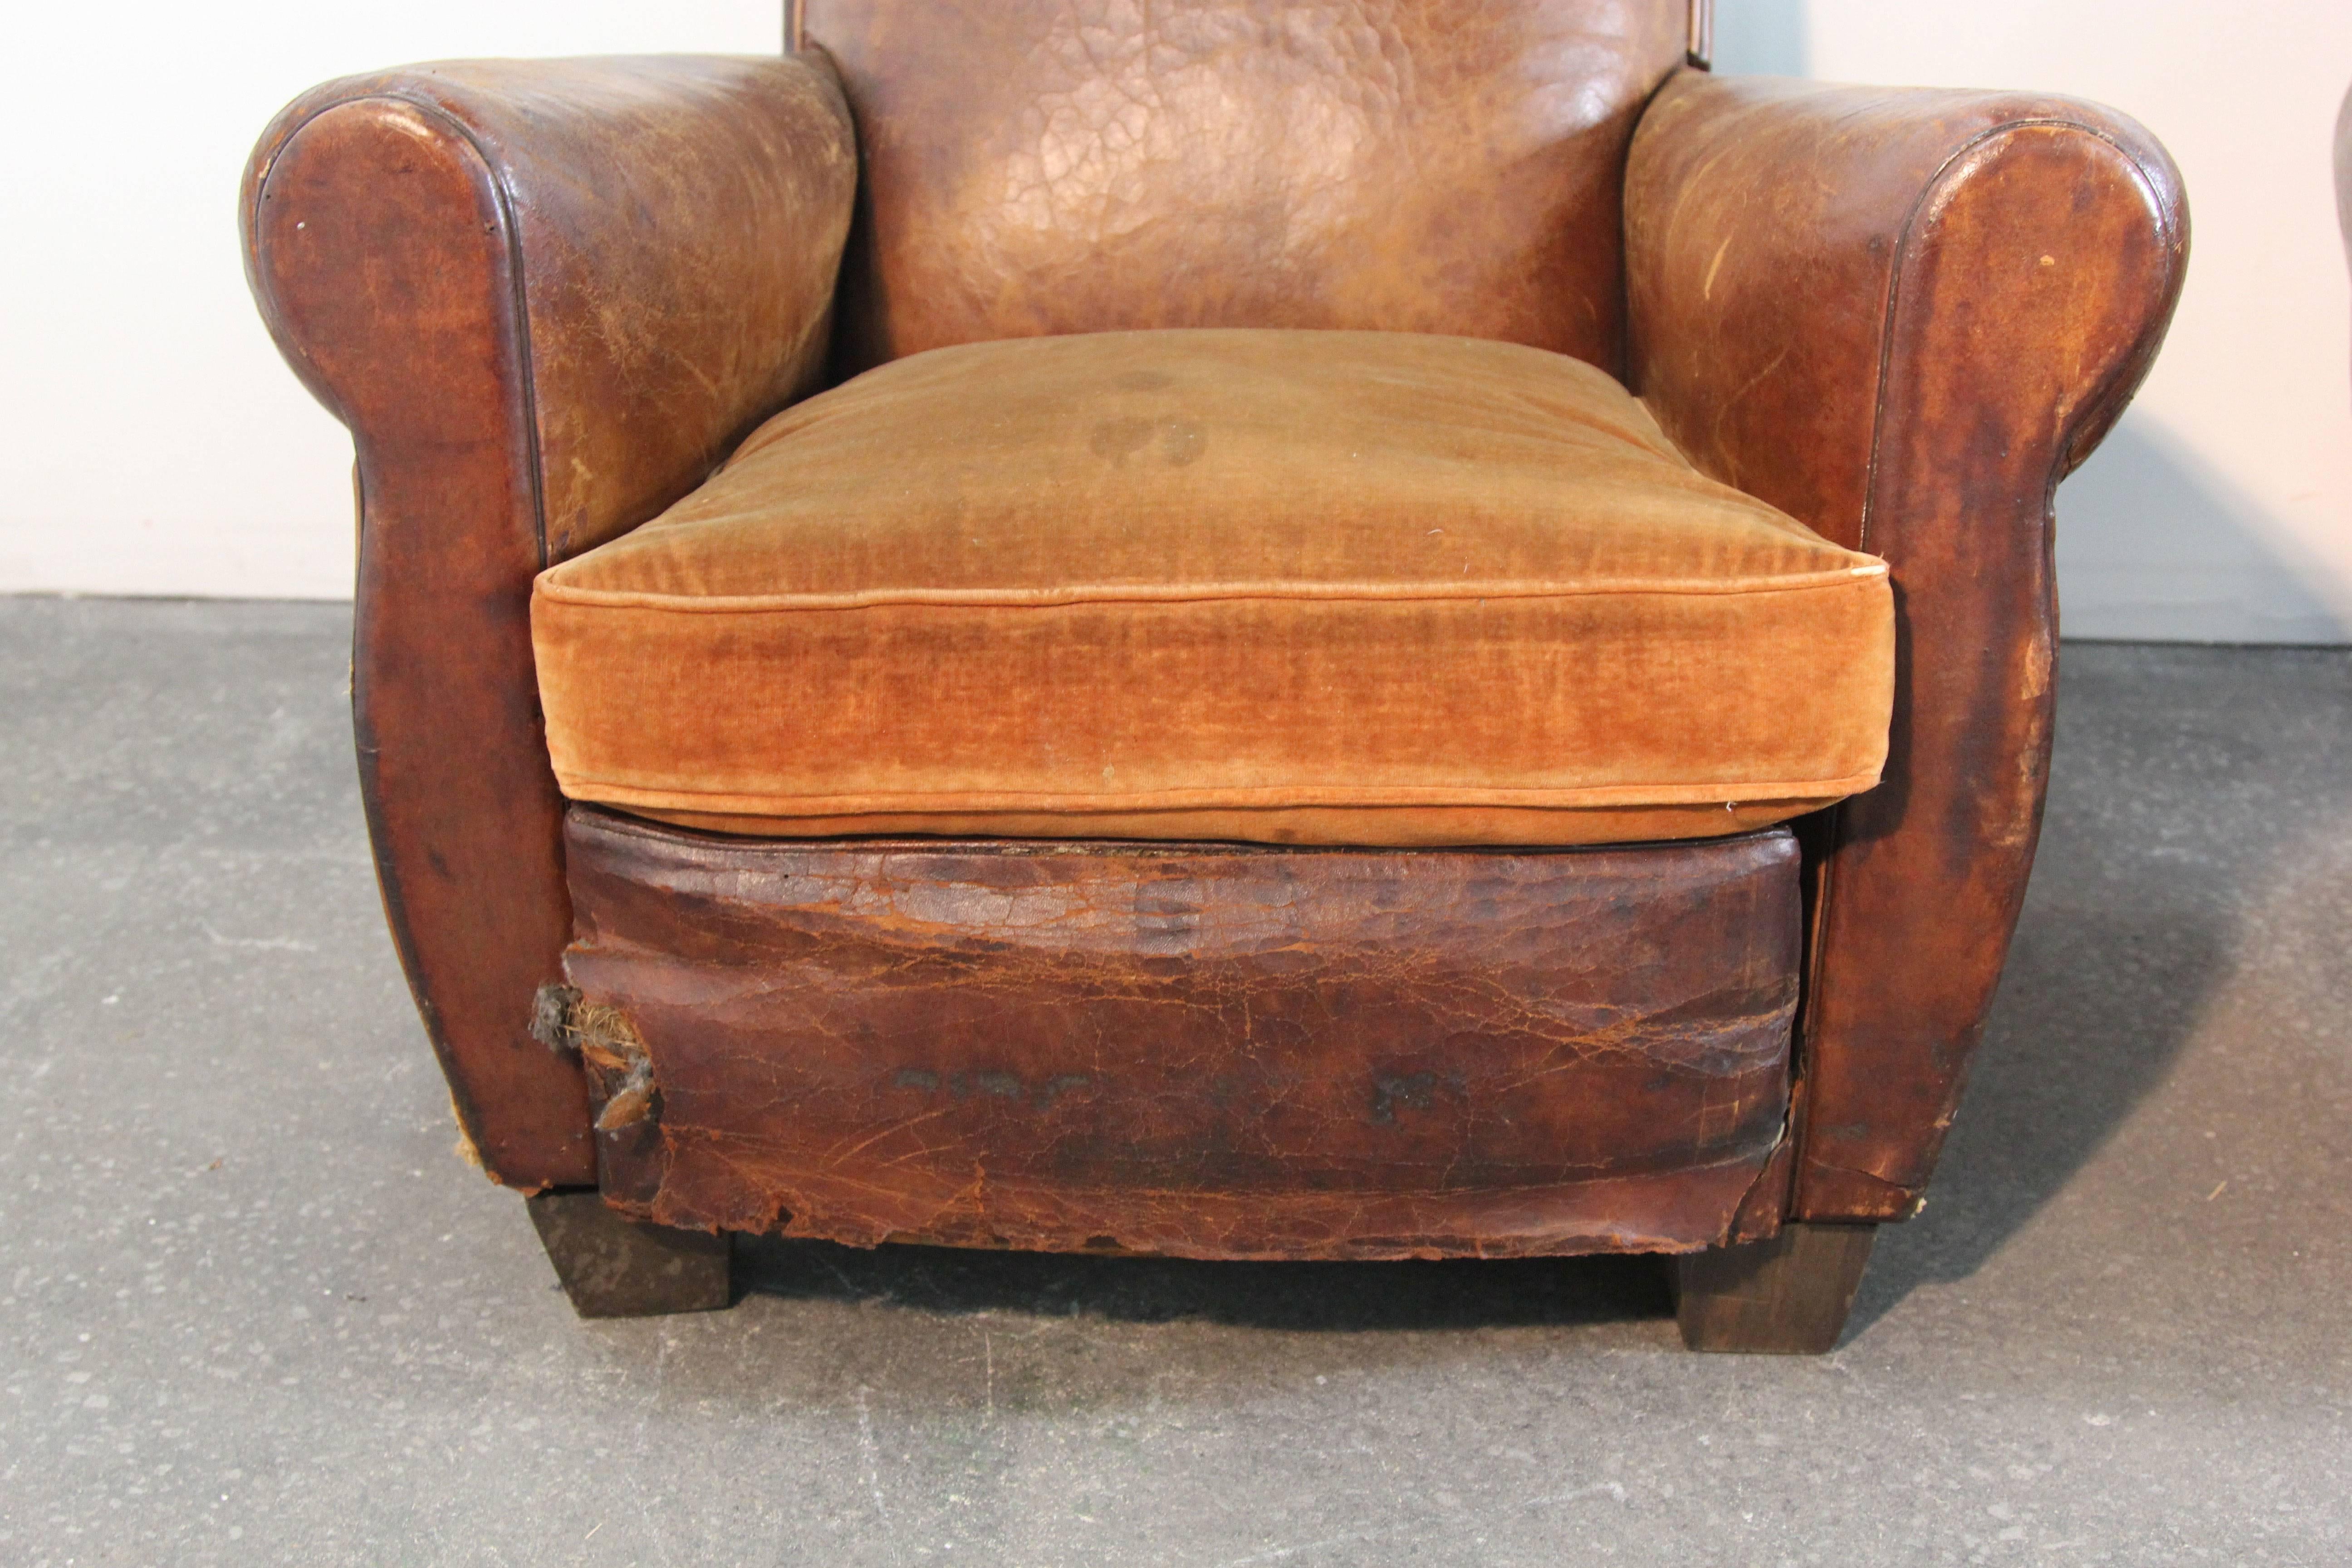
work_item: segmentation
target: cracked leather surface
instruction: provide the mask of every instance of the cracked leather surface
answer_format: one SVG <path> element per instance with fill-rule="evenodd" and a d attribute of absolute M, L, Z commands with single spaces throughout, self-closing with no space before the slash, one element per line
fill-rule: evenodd
<path fill-rule="evenodd" d="M 865 1246 L 889 1239 L 1238 1258 L 1364 1258 L 1686 1248 L 1720 1242 L 1781 1139 L 1799 942 L 1795 846 L 1784 830 L 1695 844 L 1539 854 L 1249 850 L 1226 847 L 1016 846 L 917 841 L 794 846 L 698 836 L 576 807 L 566 830 L 578 930 L 565 970 L 589 1005 L 623 1016 L 650 1058 L 658 1137 L 632 1123 L 606 1151 L 607 1195 L 659 1224 L 814 1236 Z"/>
<path fill-rule="evenodd" d="M 1622 313 L 1619 209 L 1626 142 L 1642 103 L 1685 53 L 1689 10 L 1684 0 L 1493 0 L 1471 7 L 1418 0 L 1004 0 L 949 9 L 902 0 L 808 0 L 807 32 L 840 61 L 866 162 L 865 209 L 844 277 L 845 365 L 854 370 L 922 349 L 1000 337 L 1165 326 L 1299 326 L 1433 331 L 1517 341 L 1618 369 Z"/>

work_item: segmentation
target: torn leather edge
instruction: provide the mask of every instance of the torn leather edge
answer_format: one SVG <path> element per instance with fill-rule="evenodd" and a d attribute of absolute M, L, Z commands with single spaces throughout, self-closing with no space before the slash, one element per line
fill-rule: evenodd
<path fill-rule="evenodd" d="M 592 1073 L 592 1086 L 600 1100 L 593 1125 L 599 1134 L 614 1131 L 656 1119 L 657 1106 L 650 1054 L 631 1020 L 618 1008 L 587 1002 L 577 988 L 550 982 L 535 994 L 530 1034 L 554 1051 L 576 1053 Z"/>
<path fill-rule="evenodd" d="M 1792 1093 L 1790 1115 L 1780 1137 L 1734 1214 L 1722 1245 L 1732 1246 L 1769 1239 L 1783 1228 L 1794 1186 L 1795 1159 L 1799 1140 L 1794 1134 L 1797 1119 L 1796 1103 Z"/>

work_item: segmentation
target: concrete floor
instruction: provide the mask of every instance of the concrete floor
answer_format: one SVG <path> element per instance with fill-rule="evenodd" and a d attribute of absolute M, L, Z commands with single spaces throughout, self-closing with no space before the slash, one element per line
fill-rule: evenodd
<path fill-rule="evenodd" d="M 457 1163 L 445 1097 L 381 925 L 348 756 L 341 607 L 0 599 L 0 1557 L 8 1563 L 835 1563 L 1174 1564 L 2352 1563 L 2352 654 L 2076 646 L 2066 649 L 2056 779 L 2040 870 L 1976 1083 L 1924 1216 L 1885 1233 L 1844 1347 L 1811 1362 L 1694 1357 L 1678 1350 L 1657 1268 L 1643 1259 L 1526 1264 L 1269 1267 L 750 1247 L 748 1298 L 724 1315 L 587 1325 L 572 1318 L 516 1200 Z"/>

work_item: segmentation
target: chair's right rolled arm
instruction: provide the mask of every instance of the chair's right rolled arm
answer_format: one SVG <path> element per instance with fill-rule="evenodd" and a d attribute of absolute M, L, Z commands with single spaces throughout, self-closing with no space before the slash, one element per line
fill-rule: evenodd
<path fill-rule="evenodd" d="M 1949 1122 L 2006 954 L 2038 834 L 2051 733 L 2057 612 L 2051 567 L 2053 489 L 2113 424 L 2153 358 L 2179 290 L 2187 252 L 2187 215 L 2177 172 L 2155 141 L 2124 118 L 2074 100 L 2007 94 L 1841 88 L 1685 72 L 1664 88 L 1636 131 L 1625 196 L 1632 385 L 1698 467 L 1787 510 L 1829 538 L 1889 560 L 1897 604 L 1897 689 L 1885 781 L 1810 825 L 1815 916 L 1801 1044 L 1800 1154 L 1793 1217 L 1861 1222 L 1905 1217 L 1916 1207 Z"/>
<path fill-rule="evenodd" d="M 248 276 L 271 333 L 308 386 L 354 431 L 363 471 L 386 449 L 467 433 L 439 428 L 495 359 L 524 416 L 551 563 L 642 521 L 704 478 L 749 427 L 813 384 L 825 357 L 836 274 L 854 200 L 858 162 L 848 111 L 827 58 L 815 54 L 775 58 L 674 57 L 441 63 L 345 79 L 307 92 L 278 116 L 251 157 L 242 208 Z"/>

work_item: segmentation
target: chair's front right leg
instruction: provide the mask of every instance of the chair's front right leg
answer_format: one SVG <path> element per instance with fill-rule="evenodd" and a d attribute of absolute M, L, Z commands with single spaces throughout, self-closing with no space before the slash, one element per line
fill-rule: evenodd
<path fill-rule="evenodd" d="M 1770 1239 L 1676 1257 L 1675 1263 L 1678 1323 L 1685 1346 L 1693 1351 L 1750 1353 L 1820 1354 L 1834 1348 L 1843 1331 L 1875 1237 L 1874 1225 L 1790 1223 Z"/>

